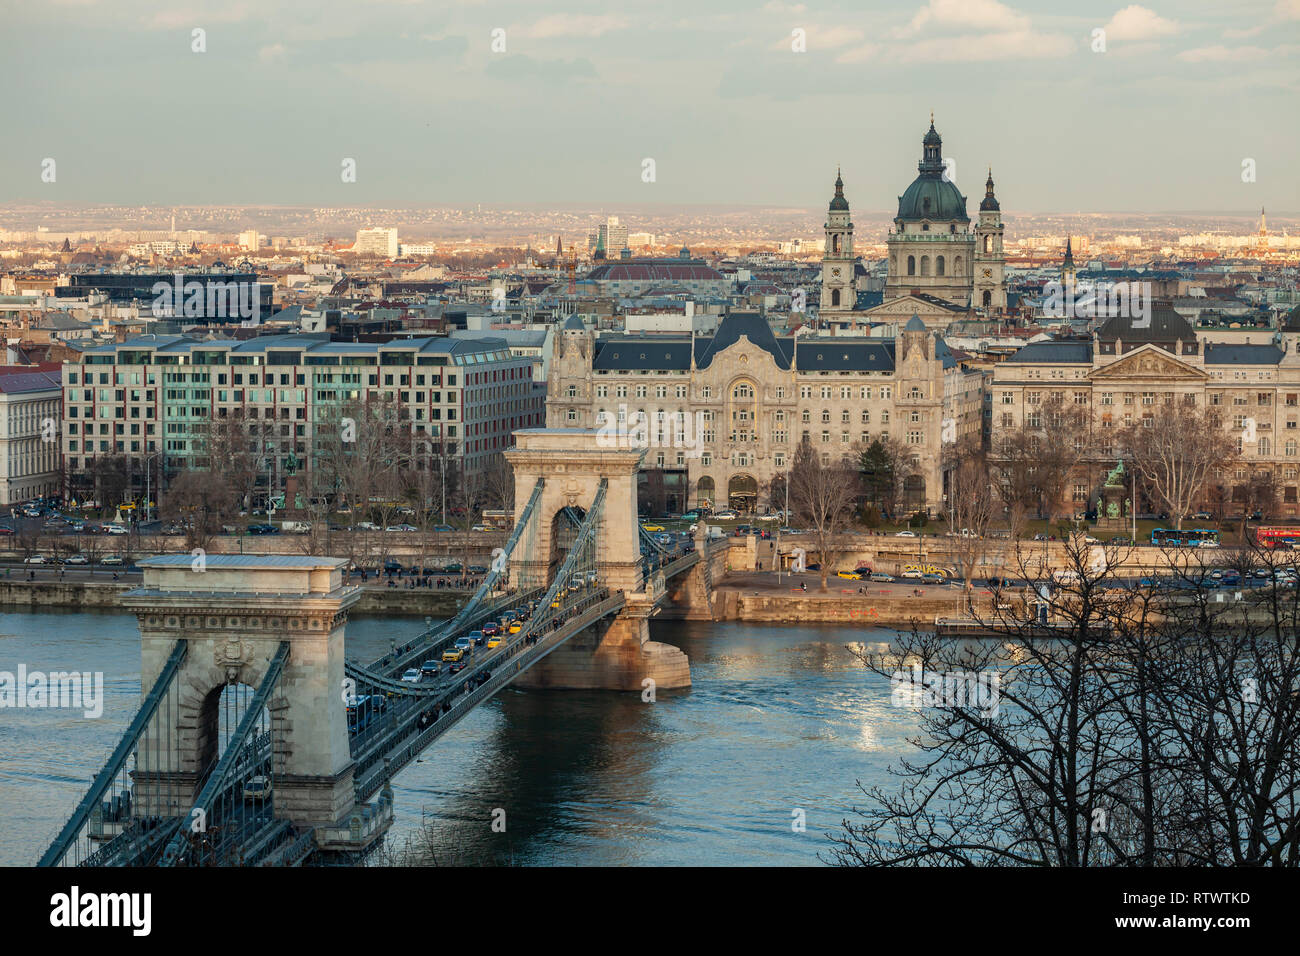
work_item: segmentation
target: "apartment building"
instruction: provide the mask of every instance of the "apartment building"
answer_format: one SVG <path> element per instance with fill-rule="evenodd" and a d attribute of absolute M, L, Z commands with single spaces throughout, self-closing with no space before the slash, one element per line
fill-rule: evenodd
<path fill-rule="evenodd" d="M 61 491 L 58 431 L 62 393 L 59 372 L 50 370 L 31 370 L 9 367 L 0 370 L 0 506 L 7 507 L 42 496 L 58 495 Z"/>
<path fill-rule="evenodd" d="M 424 436 L 468 475 L 483 470 L 498 452 L 510 446 L 514 429 L 541 426 L 544 414 L 543 390 L 533 382 L 531 358 L 514 355 L 501 339 L 401 338 L 382 343 L 343 343 L 312 335 L 268 335 L 246 340 L 204 340 L 178 336 L 145 336 L 86 350 L 78 362 L 64 365 L 62 447 L 72 493 L 85 493 L 91 486 L 97 458 L 123 456 L 141 473 L 151 459 L 159 459 L 155 475 L 208 466 L 203 438 L 213 421 L 234 416 L 261 424 L 258 437 L 268 442 L 266 486 L 278 494 L 288 474 L 310 470 L 334 447 L 326 439 L 359 402 L 390 402 L 415 436 Z"/>

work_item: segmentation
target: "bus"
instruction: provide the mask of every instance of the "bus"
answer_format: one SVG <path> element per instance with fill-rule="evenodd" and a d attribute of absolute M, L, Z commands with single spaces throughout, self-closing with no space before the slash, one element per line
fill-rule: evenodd
<path fill-rule="evenodd" d="M 1156 528 L 1151 532 L 1151 545 L 1159 547 L 1217 547 L 1220 543 L 1220 532 L 1215 529 L 1184 529 L 1184 530 Z"/>
<path fill-rule="evenodd" d="M 1300 544 L 1300 527 L 1296 526 L 1284 527 L 1273 526 L 1275 527 L 1257 527 L 1253 529 L 1256 542 L 1262 547 L 1271 549 L 1278 548 L 1296 549 Z"/>

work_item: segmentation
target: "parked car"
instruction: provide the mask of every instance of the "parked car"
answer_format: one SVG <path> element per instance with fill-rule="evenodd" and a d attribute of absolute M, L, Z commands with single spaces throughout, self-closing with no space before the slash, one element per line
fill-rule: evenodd
<path fill-rule="evenodd" d="M 473 532 L 489 532 L 495 530 L 493 527 L 483 524 L 475 524 L 469 529 Z"/>
<path fill-rule="evenodd" d="M 85 565 L 89 564 L 89 560 L 84 555 L 78 554 L 73 554 L 64 559 L 64 563 L 68 565 Z"/>
<path fill-rule="evenodd" d="M 279 533 L 279 529 L 273 525 L 264 523 L 252 524 L 247 527 L 247 530 L 250 535 L 269 535 Z"/>
<path fill-rule="evenodd" d="M 946 575 L 935 573 L 926 573 L 921 576 L 922 583 L 939 584 L 945 583 L 946 579 Z"/>
<path fill-rule="evenodd" d="M 49 563 L 44 555 L 33 555 L 24 558 L 24 564 L 39 565 Z"/>
<path fill-rule="evenodd" d="M 911 568 L 903 571 L 901 577 L 905 579 L 920 580 L 925 576 L 919 569 Z"/>
<path fill-rule="evenodd" d="M 468 567 L 468 572 L 471 574 L 487 574 L 489 569 L 487 567 L 479 565 L 473 565 Z"/>
<path fill-rule="evenodd" d="M 656 532 L 661 532 L 665 531 L 665 527 L 657 524 L 644 524 L 641 526 L 644 531 L 653 533 Z"/>
<path fill-rule="evenodd" d="M 452 532 L 455 530 L 452 526 L 444 524 L 438 524 L 433 526 L 431 530 L 439 533 Z"/>
<path fill-rule="evenodd" d="M 390 558 L 391 559 L 386 560 L 383 566 L 383 570 L 387 573 L 393 573 L 400 572 L 403 568 L 400 562 Z"/>
<path fill-rule="evenodd" d="M 913 538 L 917 537 L 916 533 L 908 530 L 904 530 L 902 531 L 896 532 L 894 536 L 897 537 Z"/>
<path fill-rule="evenodd" d="M 837 577 L 842 579 L 851 580 L 862 580 L 863 575 L 855 571 L 842 570 L 837 572 Z"/>
<path fill-rule="evenodd" d="M 892 575 L 882 572 L 875 572 L 870 575 L 870 581 L 878 583 L 890 583 L 895 580 Z"/>
<path fill-rule="evenodd" d="M 392 525 L 385 528 L 385 532 L 395 532 L 406 533 L 415 532 L 419 529 L 412 525 L 403 523 L 403 524 Z"/>
<path fill-rule="evenodd" d="M 127 535 L 129 532 L 127 528 L 121 525 L 109 523 L 103 526 L 104 533 L 111 535 Z"/>
<path fill-rule="evenodd" d="M 738 512 L 730 509 L 724 509 L 714 513 L 713 517 L 718 520 L 736 520 L 739 516 Z"/>
<path fill-rule="evenodd" d="M 100 558 L 98 563 L 103 566 L 119 566 L 125 563 L 124 559 L 118 555 L 107 555 L 101 558 Z"/>
<path fill-rule="evenodd" d="M 379 531 L 381 530 L 379 526 L 369 521 L 357 522 L 355 526 L 356 530 L 369 531 Z"/>

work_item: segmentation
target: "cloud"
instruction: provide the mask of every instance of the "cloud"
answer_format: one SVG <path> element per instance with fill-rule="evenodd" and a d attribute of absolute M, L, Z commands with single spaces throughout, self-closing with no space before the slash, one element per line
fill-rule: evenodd
<path fill-rule="evenodd" d="M 865 37 L 861 30 L 840 26 L 825 27 L 810 25 L 805 27 L 808 53 L 818 50 L 833 50 L 844 46 L 860 43 Z M 791 50 L 792 35 L 783 35 L 771 45 L 771 49 L 783 51 Z"/>
<path fill-rule="evenodd" d="M 1278 0 L 1274 12 L 1274 18 L 1281 20 L 1300 20 L 1300 0 Z"/>
<path fill-rule="evenodd" d="M 284 44 L 278 42 L 261 47 L 258 51 L 258 59 L 265 63 L 272 62 L 284 59 L 288 51 Z"/>
<path fill-rule="evenodd" d="M 1131 5 L 1116 12 L 1105 27 L 1107 42 L 1146 41 L 1178 33 L 1181 28 L 1178 23 L 1161 17 L 1150 9 L 1137 5 Z"/>
<path fill-rule="evenodd" d="M 1029 18 L 996 0 L 929 0 L 926 6 L 917 12 L 906 26 L 896 30 L 895 35 L 901 38 L 915 36 L 927 30 L 988 33 L 1009 32 L 1022 33 L 1029 29 Z"/>
<path fill-rule="evenodd" d="M 557 59 L 539 59 L 518 53 L 501 56 L 494 56 L 488 61 L 487 72 L 512 80 L 542 80 L 563 82 L 568 80 L 594 78 L 598 75 L 592 62 L 584 57 L 569 60 Z"/>
<path fill-rule="evenodd" d="M 892 31 L 893 38 L 904 42 L 886 45 L 869 44 L 841 55 L 836 62 L 847 63 L 878 59 L 890 62 L 969 62 L 1016 59 L 1035 59 L 1069 56 L 1078 44 L 1066 36 L 1035 31 L 1028 16 L 996 0 L 928 0 L 927 4 L 913 15 L 908 23 Z"/>
<path fill-rule="evenodd" d="M 528 27 L 523 28 L 522 34 L 528 38 L 547 39 L 572 37 L 579 38 L 594 38 L 610 32 L 626 29 L 630 26 L 631 21 L 624 17 L 606 14 L 600 15 L 554 15 L 545 17 Z"/>

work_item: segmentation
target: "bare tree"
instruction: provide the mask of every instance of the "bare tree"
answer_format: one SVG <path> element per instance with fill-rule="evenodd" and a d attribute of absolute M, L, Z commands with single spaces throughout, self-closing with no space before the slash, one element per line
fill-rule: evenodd
<path fill-rule="evenodd" d="M 965 590 L 969 594 L 976 569 L 987 554 L 991 527 L 996 508 L 996 500 L 990 481 L 987 463 L 978 438 L 971 437 L 947 447 L 945 455 L 944 469 L 948 477 L 948 517 L 953 538 L 951 547 L 964 581 Z"/>
<path fill-rule="evenodd" d="M 187 470 L 179 474 L 170 484 L 160 502 L 160 513 L 166 518 L 177 522 L 185 529 L 186 549 L 208 548 L 213 537 L 219 533 L 223 517 L 230 513 L 233 502 L 232 490 L 224 475 L 217 470 L 199 471 Z"/>
<path fill-rule="evenodd" d="M 831 564 L 843 550 L 842 531 L 852 514 L 858 487 L 858 472 L 853 461 L 839 456 L 825 462 L 815 451 L 809 439 L 805 438 L 796 451 L 789 477 L 791 508 L 806 527 L 819 557 L 821 590 L 826 591 Z"/>
<path fill-rule="evenodd" d="M 891 680 L 893 705 L 917 711 L 916 755 L 900 762 L 900 787 L 862 789 L 867 801 L 833 840 L 832 860 L 847 865 L 942 865 L 1121 866 L 1300 865 L 1300 649 L 1290 637 L 1300 622 L 1300 601 L 1294 588 L 1262 588 L 1239 602 L 1220 602 L 1201 582 L 1206 571 L 1196 554 L 1175 555 L 1156 584 L 1136 585 L 1114 574 L 1126 555 L 1111 548 L 1099 559 L 1094 550 L 1069 542 L 1063 570 L 1034 583 L 1051 587 L 1051 628 L 1037 622 L 1033 603 L 1001 598 L 984 622 L 998 640 L 978 642 L 913 630 L 890 647 L 859 652 L 865 667 Z M 1230 563 L 1272 565 L 1278 554 L 1234 556 Z"/>
<path fill-rule="evenodd" d="M 1071 477 L 1077 474 L 1091 447 L 1089 420 L 1083 406 L 1068 405 L 1063 393 L 1054 393 L 1038 405 L 1031 406 L 1020 426 L 1004 433 L 994 448 L 990 464 L 993 483 L 1008 515 L 1023 514 L 1033 511 L 1050 522 L 1059 511 Z"/>
<path fill-rule="evenodd" d="M 1181 530 L 1184 518 L 1204 499 L 1212 474 L 1236 457 L 1236 446 L 1214 408 L 1171 403 L 1160 405 L 1121 432 L 1121 441 L 1124 451 L 1154 502 L 1168 511 L 1175 528 Z"/>

